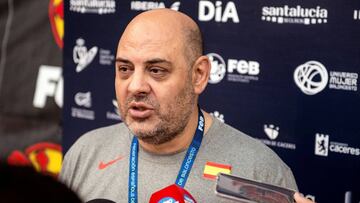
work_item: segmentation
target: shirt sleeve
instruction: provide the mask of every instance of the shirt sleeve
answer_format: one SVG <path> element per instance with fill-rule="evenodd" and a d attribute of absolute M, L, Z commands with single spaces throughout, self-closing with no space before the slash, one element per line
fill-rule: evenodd
<path fill-rule="evenodd" d="M 76 180 L 82 175 L 79 173 L 81 170 L 81 162 L 80 164 L 81 156 L 81 152 L 82 146 L 81 144 L 76 142 L 68 151 L 65 155 L 62 163 L 62 167 L 59 176 L 59 181 L 63 183 L 69 187 L 71 189 L 76 192 L 77 191 Z"/>

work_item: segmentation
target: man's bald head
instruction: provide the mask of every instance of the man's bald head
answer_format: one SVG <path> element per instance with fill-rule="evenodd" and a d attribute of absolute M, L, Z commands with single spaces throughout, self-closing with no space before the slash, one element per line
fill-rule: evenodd
<path fill-rule="evenodd" d="M 169 9 L 157 9 L 153 10 L 147 11 L 138 15 L 129 23 L 124 32 L 120 40 L 120 44 L 125 40 L 123 39 L 128 39 L 128 36 L 135 35 L 139 36 L 139 33 L 141 33 L 141 39 L 151 38 L 155 38 L 159 36 L 165 43 L 175 40 L 179 40 L 183 49 L 186 58 L 189 63 L 189 65 L 193 65 L 196 59 L 202 55 L 203 49 L 203 45 L 201 33 L 199 28 L 197 24 L 188 16 L 180 12 Z"/>

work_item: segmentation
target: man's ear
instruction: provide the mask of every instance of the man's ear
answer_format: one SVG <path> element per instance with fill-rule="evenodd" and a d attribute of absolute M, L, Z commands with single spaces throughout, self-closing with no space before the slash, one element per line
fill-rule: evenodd
<path fill-rule="evenodd" d="M 199 95 L 200 94 L 203 92 L 208 83 L 211 68 L 211 64 L 208 57 L 206 56 L 200 56 L 195 62 L 193 66 L 192 75 L 193 76 L 192 79 L 194 90 L 195 93 Z"/>

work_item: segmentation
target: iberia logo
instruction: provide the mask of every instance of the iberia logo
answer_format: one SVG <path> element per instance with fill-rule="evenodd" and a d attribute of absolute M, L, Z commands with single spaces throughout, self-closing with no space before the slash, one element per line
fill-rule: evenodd
<path fill-rule="evenodd" d="M 63 0 L 50 0 L 49 5 L 49 18 L 53 35 L 58 46 L 61 48 L 63 47 L 63 43 L 64 29 L 64 15 Z"/>
<path fill-rule="evenodd" d="M 8 164 L 15 165 L 24 165 L 22 166 L 30 165 L 34 166 L 37 171 L 48 174 L 56 176 L 59 174 L 61 168 L 62 160 L 62 154 L 61 145 L 47 142 L 40 142 L 42 143 L 37 143 L 26 148 L 24 153 L 18 150 L 13 151 L 8 158 Z"/>

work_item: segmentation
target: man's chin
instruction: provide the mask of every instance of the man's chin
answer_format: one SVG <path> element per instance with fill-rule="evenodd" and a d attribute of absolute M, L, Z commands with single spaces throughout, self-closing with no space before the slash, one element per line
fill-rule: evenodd
<path fill-rule="evenodd" d="M 146 123 L 142 122 L 141 123 L 137 122 L 133 122 L 129 124 L 128 127 L 133 134 L 140 138 L 144 137 L 148 137 L 148 135 L 151 135 L 151 131 L 152 133 L 154 129 L 153 128 L 154 125 L 150 125 Z"/>
<path fill-rule="evenodd" d="M 160 144 L 159 141 L 160 141 L 156 136 L 152 136 L 136 135 L 137 138 L 142 141 L 149 144 L 156 145 Z"/>
<path fill-rule="evenodd" d="M 137 138 L 142 141 L 149 144 L 154 145 L 160 145 L 166 143 L 170 141 L 174 138 L 173 136 L 169 137 L 157 136 L 145 135 L 141 134 L 143 135 L 136 135 Z"/>

